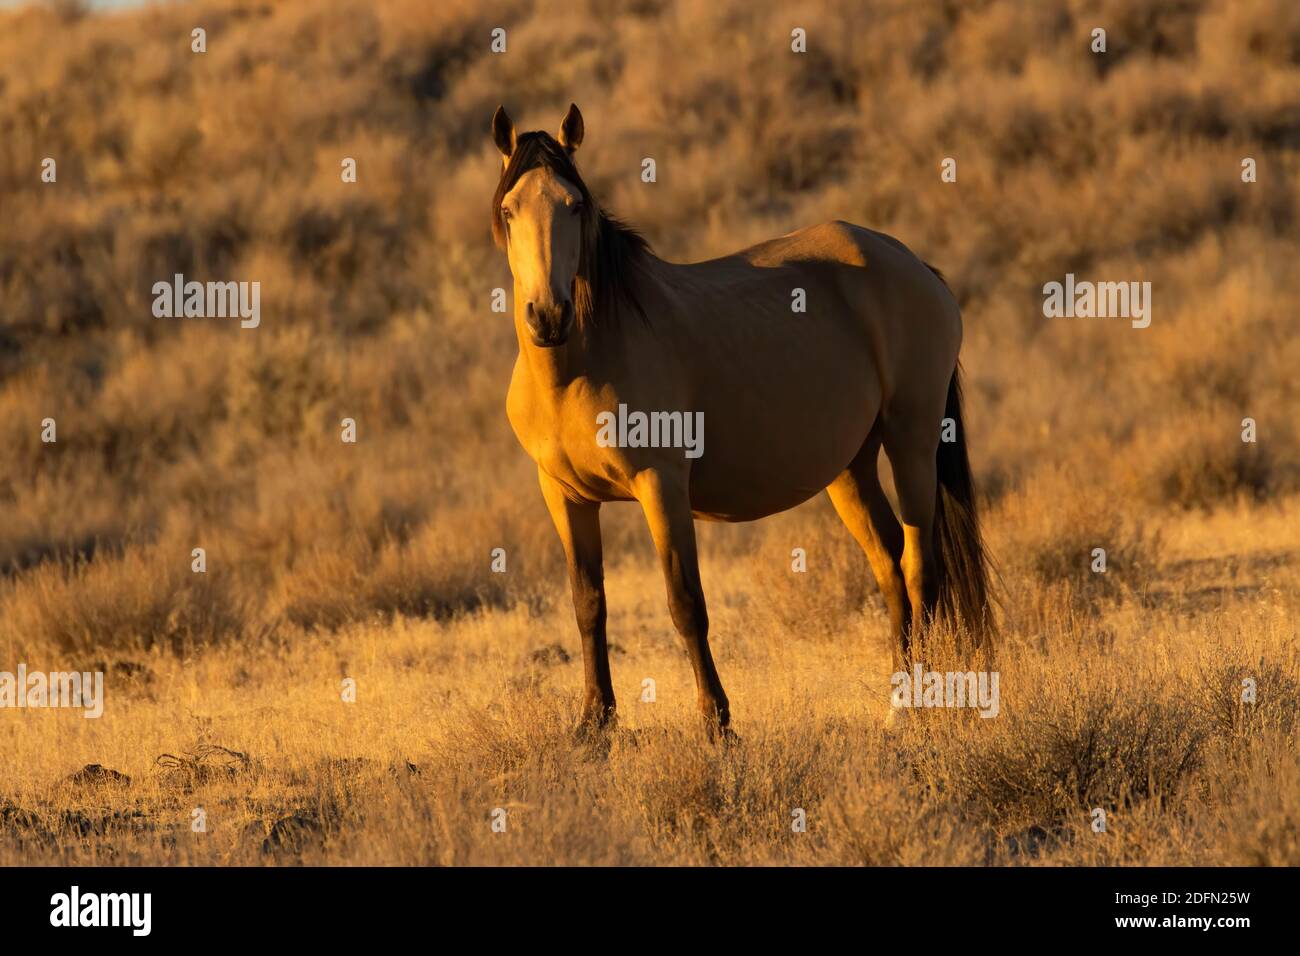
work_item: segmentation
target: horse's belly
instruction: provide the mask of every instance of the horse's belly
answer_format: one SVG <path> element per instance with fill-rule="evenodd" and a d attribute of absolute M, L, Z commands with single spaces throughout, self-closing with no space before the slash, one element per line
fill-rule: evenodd
<path fill-rule="evenodd" d="M 767 495 L 747 497 L 742 499 L 720 498 L 716 501 L 692 499 L 692 513 L 698 519 L 725 522 L 743 522 L 756 520 L 791 509 L 810 499 L 824 489 L 820 488 L 807 493 L 797 495 L 777 496 Z"/>
<path fill-rule="evenodd" d="M 749 521 L 775 514 L 798 506 L 821 492 L 843 471 L 856 452 L 856 447 L 821 468 L 773 468 L 764 472 L 734 472 L 735 478 L 720 481 L 711 473 L 702 480 L 693 477 L 691 484 L 692 510 L 701 518 L 724 521 Z"/>
<path fill-rule="evenodd" d="M 692 509 L 702 518 L 727 521 L 752 520 L 793 508 L 816 495 L 840 475 L 861 449 L 879 411 L 879 397 L 873 397 L 869 382 L 860 381 L 801 400 L 794 396 L 767 414 L 705 414 L 703 452 L 692 465 L 691 489 Z"/>

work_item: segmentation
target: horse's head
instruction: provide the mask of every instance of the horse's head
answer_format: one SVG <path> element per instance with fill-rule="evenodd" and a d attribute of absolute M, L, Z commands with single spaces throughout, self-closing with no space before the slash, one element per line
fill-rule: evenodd
<path fill-rule="evenodd" d="M 541 131 L 518 134 L 503 107 L 498 107 L 492 122 L 494 140 L 503 157 L 503 172 L 494 198 L 493 233 L 498 245 L 505 247 L 516 286 L 516 316 L 523 321 L 534 345 L 546 348 L 564 344 L 575 322 L 575 296 L 582 298 L 590 292 L 584 281 L 589 274 L 588 260 L 599 213 L 573 163 L 573 154 L 583 140 L 583 119 L 576 105 L 571 105 L 555 137 Z"/>

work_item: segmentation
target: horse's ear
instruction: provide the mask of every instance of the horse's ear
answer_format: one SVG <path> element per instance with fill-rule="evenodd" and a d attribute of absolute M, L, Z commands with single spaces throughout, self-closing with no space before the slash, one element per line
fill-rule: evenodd
<path fill-rule="evenodd" d="M 576 104 L 571 104 L 561 124 L 557 138 L 560 144 L 570 153 L 575 152 L 582 142 L 584 134 L 584 124 L 582 116 Z"/>
<path fill-rule="evenodd" d="M 492 131 L 495 144 L 503 156 L 504 160 L 508 161 L 514 151 L 516 140 L 514 125 L 503 106 L 498 106 L 492 118 Z"/>

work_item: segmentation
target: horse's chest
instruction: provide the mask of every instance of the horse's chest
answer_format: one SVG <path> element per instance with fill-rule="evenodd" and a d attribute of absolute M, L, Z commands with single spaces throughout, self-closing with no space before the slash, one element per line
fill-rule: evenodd
<path fill-rule="evenodd" d="M 592 501 L 626 500 L 632 498 L 629 475 L 609 454 L 598 453 L 591 435 L 576 439 L 571 435 L 554 433 L 534 437 L 524 445 L 541 470 L 568 489 L 576 497 Z"/>
<path fill-rule="evenodd" d="M 628 469 L 623 466 L 615 449 L 613 454 L 597 442 L 596 412 L 569 402 L 549 410 L 531 406 L 512 390 L 507 406 L 508 417 L 519 442 L 542 471 L 572 491 L 576 496 L 592 500 L 624 500 L 631 497 Z"/>

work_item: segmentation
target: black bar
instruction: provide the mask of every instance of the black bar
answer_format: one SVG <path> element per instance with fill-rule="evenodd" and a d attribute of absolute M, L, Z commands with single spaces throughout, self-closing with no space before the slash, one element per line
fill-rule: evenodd
<path fill-rule="evenodd" d="M 899 943 L 976 946 L 1042 931 L 1059 940 L 1185 941 L 1194 936 L 1230 945 L 1256 932 L 1279 933 L 1294 924 L 1295 870 L 1184 868 L 1140 869 L 657 869 L 107 868 L 17 868 L 0 870 L 0 902 L 6 943 L 32 937 L 50 941 L 118 938 L 131 945 L 138 940 L 131 927 L 52 927 L 53 898 L 77 886 L 81 903 L 92 894 L 150 893 L 148 938 L 172 943 L 273 942 L 340 944 L 429 934 L 448 943 L 470 931 L 486 944 L 515 939 L 526 945 L 570 940 L 598 929 L 606 941 L 658 937 L 663 946 L 684 928 L 737 945 L 748 942 L 770 946 L 776 936 L 794 932 L 809 940 L 845 936 L 864 945 Z M 1247 920 L 1247 925 L 1188 926 L 1187 920 Z M 1118 919 L 1154 919 L 1155 926 L 1118 925 Z"/>

